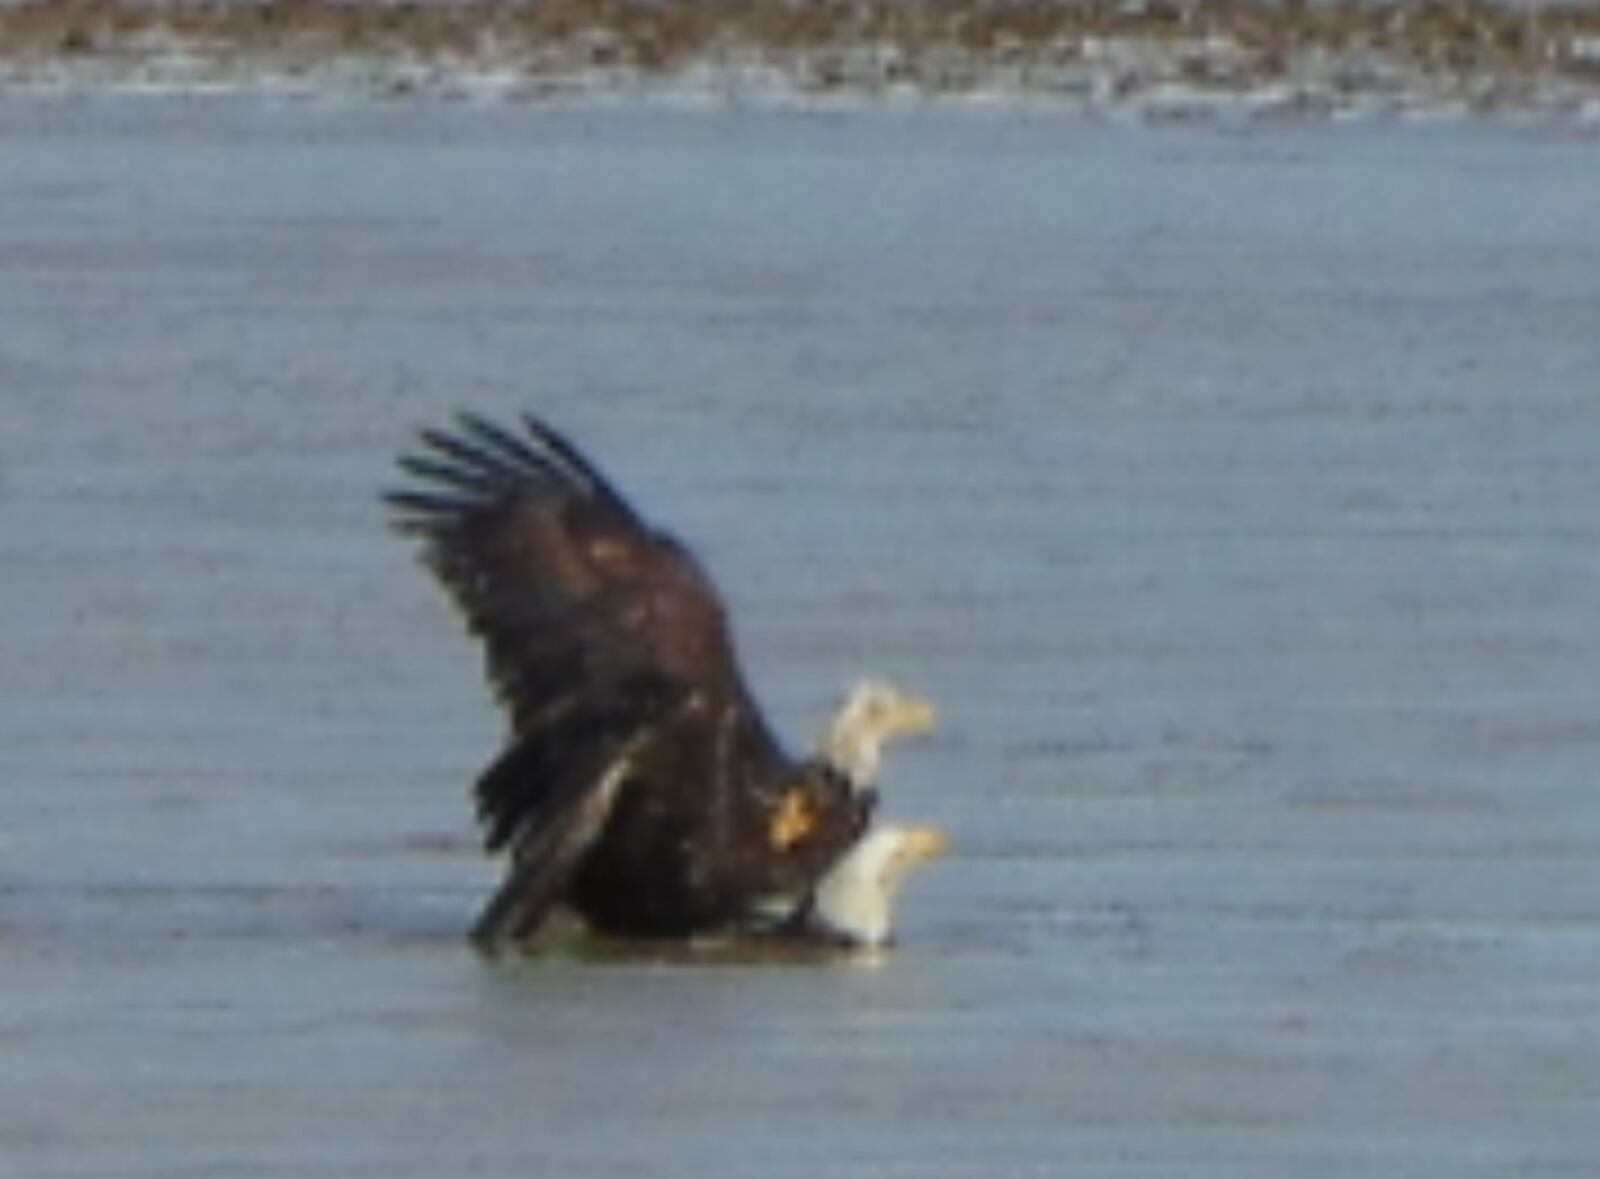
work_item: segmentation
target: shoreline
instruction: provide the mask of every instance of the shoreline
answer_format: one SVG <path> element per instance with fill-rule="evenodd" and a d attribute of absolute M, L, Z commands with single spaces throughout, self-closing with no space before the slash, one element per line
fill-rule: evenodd
<path fill-rule="evenodd" d="M 981 0 L 864 0 L 858 3 L 798 3 L 785 0 L 544 0 L 530 4 L 263 0 L 162 3 L 155 0 L 28 0 L 0 7 L 0 89 L 327 90 L 387 97 L 427 94 L 531 100 L 591 95 L 683 95 L 750 100 L 1043 99 L 1091 110 L 1129 108 L 1155 114 L 1200 116 L 1226 110 L 1315 118 L 1347 112 L 1402 113 L 1447 109 L 1476 113 L 1549 113 L 1600 122 L 1600 6 L 1511 8 L 1475 1 L 1415 5 L 1215 3 Z"/>

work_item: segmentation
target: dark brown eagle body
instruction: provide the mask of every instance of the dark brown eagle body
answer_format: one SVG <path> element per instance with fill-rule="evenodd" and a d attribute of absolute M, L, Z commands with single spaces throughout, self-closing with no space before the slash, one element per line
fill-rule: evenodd
<path fill-rule="evenodd" d="M 742 680 L 723 608 L 710 581 L 681 544 L 648 526 L 582 455 L 554 430 L 530 416 L 521 434 L 464 414 L 454 432 L 422 431 L 423 448 L 399 462 L 417 482 L 387 495 L 400 529 L 422 537 L 425 557 L 485 644 L 488 675 L 511 718 L 508 746 L 479 779 L 476 792 L 487 848 L 511 856 L 507 878 L 478 920 L 473 936 L 488 945 L 532 939 L 554 905 L 565 904 L 605 931 L 641 935 L 678 935 L 782 921 L 797 910 L 816 881 L 861 836 L 871 816 L 875 797 L 820 761 L 794 761 L 778 746 Z"/>

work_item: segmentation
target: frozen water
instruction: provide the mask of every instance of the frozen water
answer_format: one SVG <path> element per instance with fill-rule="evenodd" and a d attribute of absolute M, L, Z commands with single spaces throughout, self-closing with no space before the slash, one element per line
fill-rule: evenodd
<path fill-rule="evenodd" d="M 669 112 L 73 97 L 0 106 L 0 539 L 6 612 L 0 632 L 0 1172 L 22 1176 L 438 1175 L 1105 1176 L 1589 1175 L 1600 1144 L 1600 792 L 1600 463 L 1600 156 L 1568 134 L 1467 125 L 1155 130 L 1013 112 Z M 730 596 L 753 677 L 779 728 L 803 743 L 847 680 L 884 673 L 939 700 L 945 730 L 889 762 L 890 809 L 951 828 L 959 851 L 912 882 L 897 953 L 862 965 L 572 955 L 508 967 L 475 960 L 461 934 L 495 874 L 476 854 L 465 788 L 499 736 L 471 648 L 374 499 L 410 429 L 456 408 L 543 411 L 589 447 L 646 509 L 696 544 Z"/>

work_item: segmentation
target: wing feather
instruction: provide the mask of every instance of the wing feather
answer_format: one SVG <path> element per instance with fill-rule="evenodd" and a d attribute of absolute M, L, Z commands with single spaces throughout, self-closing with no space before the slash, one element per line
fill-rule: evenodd
<path fill-rule="evenodd" d="M 599 835 L 611 813 L 618 791 L 630 767 L 630 750 L 645 738 L 641 733 L 626 747 L 580 779 L 573 779 L 538 823 L 525 825 L 516 834 L 512 864 L 505 880 L 475 922 L 471 936 L 479 945 L 491 946 L 504 942 L 524 942 L 534 937 L 575 871 L 583 855 Z"/>
<path fill-rule="evenodd" d="M 692 555 L 673 537 L 648 525 L 594 465 L 558 431 L 531 416 L 515 430 L 463 412 L 450 428 L 421 430 L 417 449 L 398 460 L 407 482 L 385 494 L 397 529 L 420 538 L 426 560 L 484 644 L 489 678 L 512 720 L 509 747 L 478 781 L 476 796 L 487 847 L 511 853 L 509 876 L 480 919 L 475 936 L 486 942 L 531 937 L 555 902 L 578 888 L 591 906 L 629 905 L 628 922 L 656 906 L 651 897 L 626 894 L 662 883 L 712 910 L 728 895 L 803 884 L 847 831 L 819 824 L 815 844 L 771 844 L 775 808 L 791 806 L 797 767 L 777 745 L 743 682 L 721 598 Z M 839 813 L 843 824 L 860 808 L 848 791 L 810 790 L 803 799 L 808 813 Z M 591 877 L 573 878 L 590 851 L 608 862 Z"/>
<path fill-rule="evenodd" d="M 641 757 L 685 705 L 683 690 L 663 681 L 641 679 L 604 707 L 589 706 L 574 693 L 567 694 L 564 708 L 518 739 L 481 775 L 475 792 L 488 850 L 510 849 L 512 862 L 507 879 L 478 920 L 473 937 L 482 944 L 531 938 L 611 815 L 618 791 Z"/>
<path fill-rule="evenodd" d="M 743 692 L 722 601 L 694 559 L 674 538 L 650 528 L 590 462 L 556 430 L 530 416 L 522 437 L 474 415 L 461 414 L 455 431 L 423 429 L 419 451 L 398 460 L 410 482 L 386 494 L 397 528 L 423 538 L 426 558 L 486 645 L 491 677 L 519 732 L 549 704 L 548 680 L 584 678 L 587 692 L 605 693 L 628 676 L 649 670 L 721 696 Z"/>

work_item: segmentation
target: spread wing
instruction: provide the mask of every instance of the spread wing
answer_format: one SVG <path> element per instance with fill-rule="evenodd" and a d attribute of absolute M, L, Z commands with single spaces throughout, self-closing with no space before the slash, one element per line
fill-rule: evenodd
<path fill-rule="evenodd" d="M 420 452 L 402 457 L 399 464 L 416 482 L 385 497 L 397 510 L 396 527 L 422 537 L 427 561 L 485 644 L 489 676 L 517 734 L 529 733 L 587 700 L 610 697 L 627 680 L 643 672 L 670 679 L 717 699 L 744 694 L 720 597 L 690 554 L 674 538 L 649 528 L 595 468 L 561 435 L 532 416 L 525 419 L 526 435 L 516 435 L 476 416 L 460 415 L 458 432 L 423 430 Z"/>
<path fill-rule="evenodd" d="M 424 557 L 485 645 L 488 676 L 511 719 L 511 742 L 477 784 L 477 800 L 489 850 L 511 849 L 512 874 L 478 924 L 481 938 L 532 933 L 604 826 L 635 767 L 677 766 L 676 772 L 653 774 L 669 806 L 710 828 L 736 806 L 742 784 L 771 778 L 787 763 L 743 684 L 720 597 L 691 555 L 675 539 L 650 527 L 582 454 L 554 429 L 530 416 L 517 434 L 476 416 L 460 415 L 453 430 L 424 430 L 417 451 L 399 460 L 411 483 L 386 494 L 399 529 L 422 539 Z"/>

